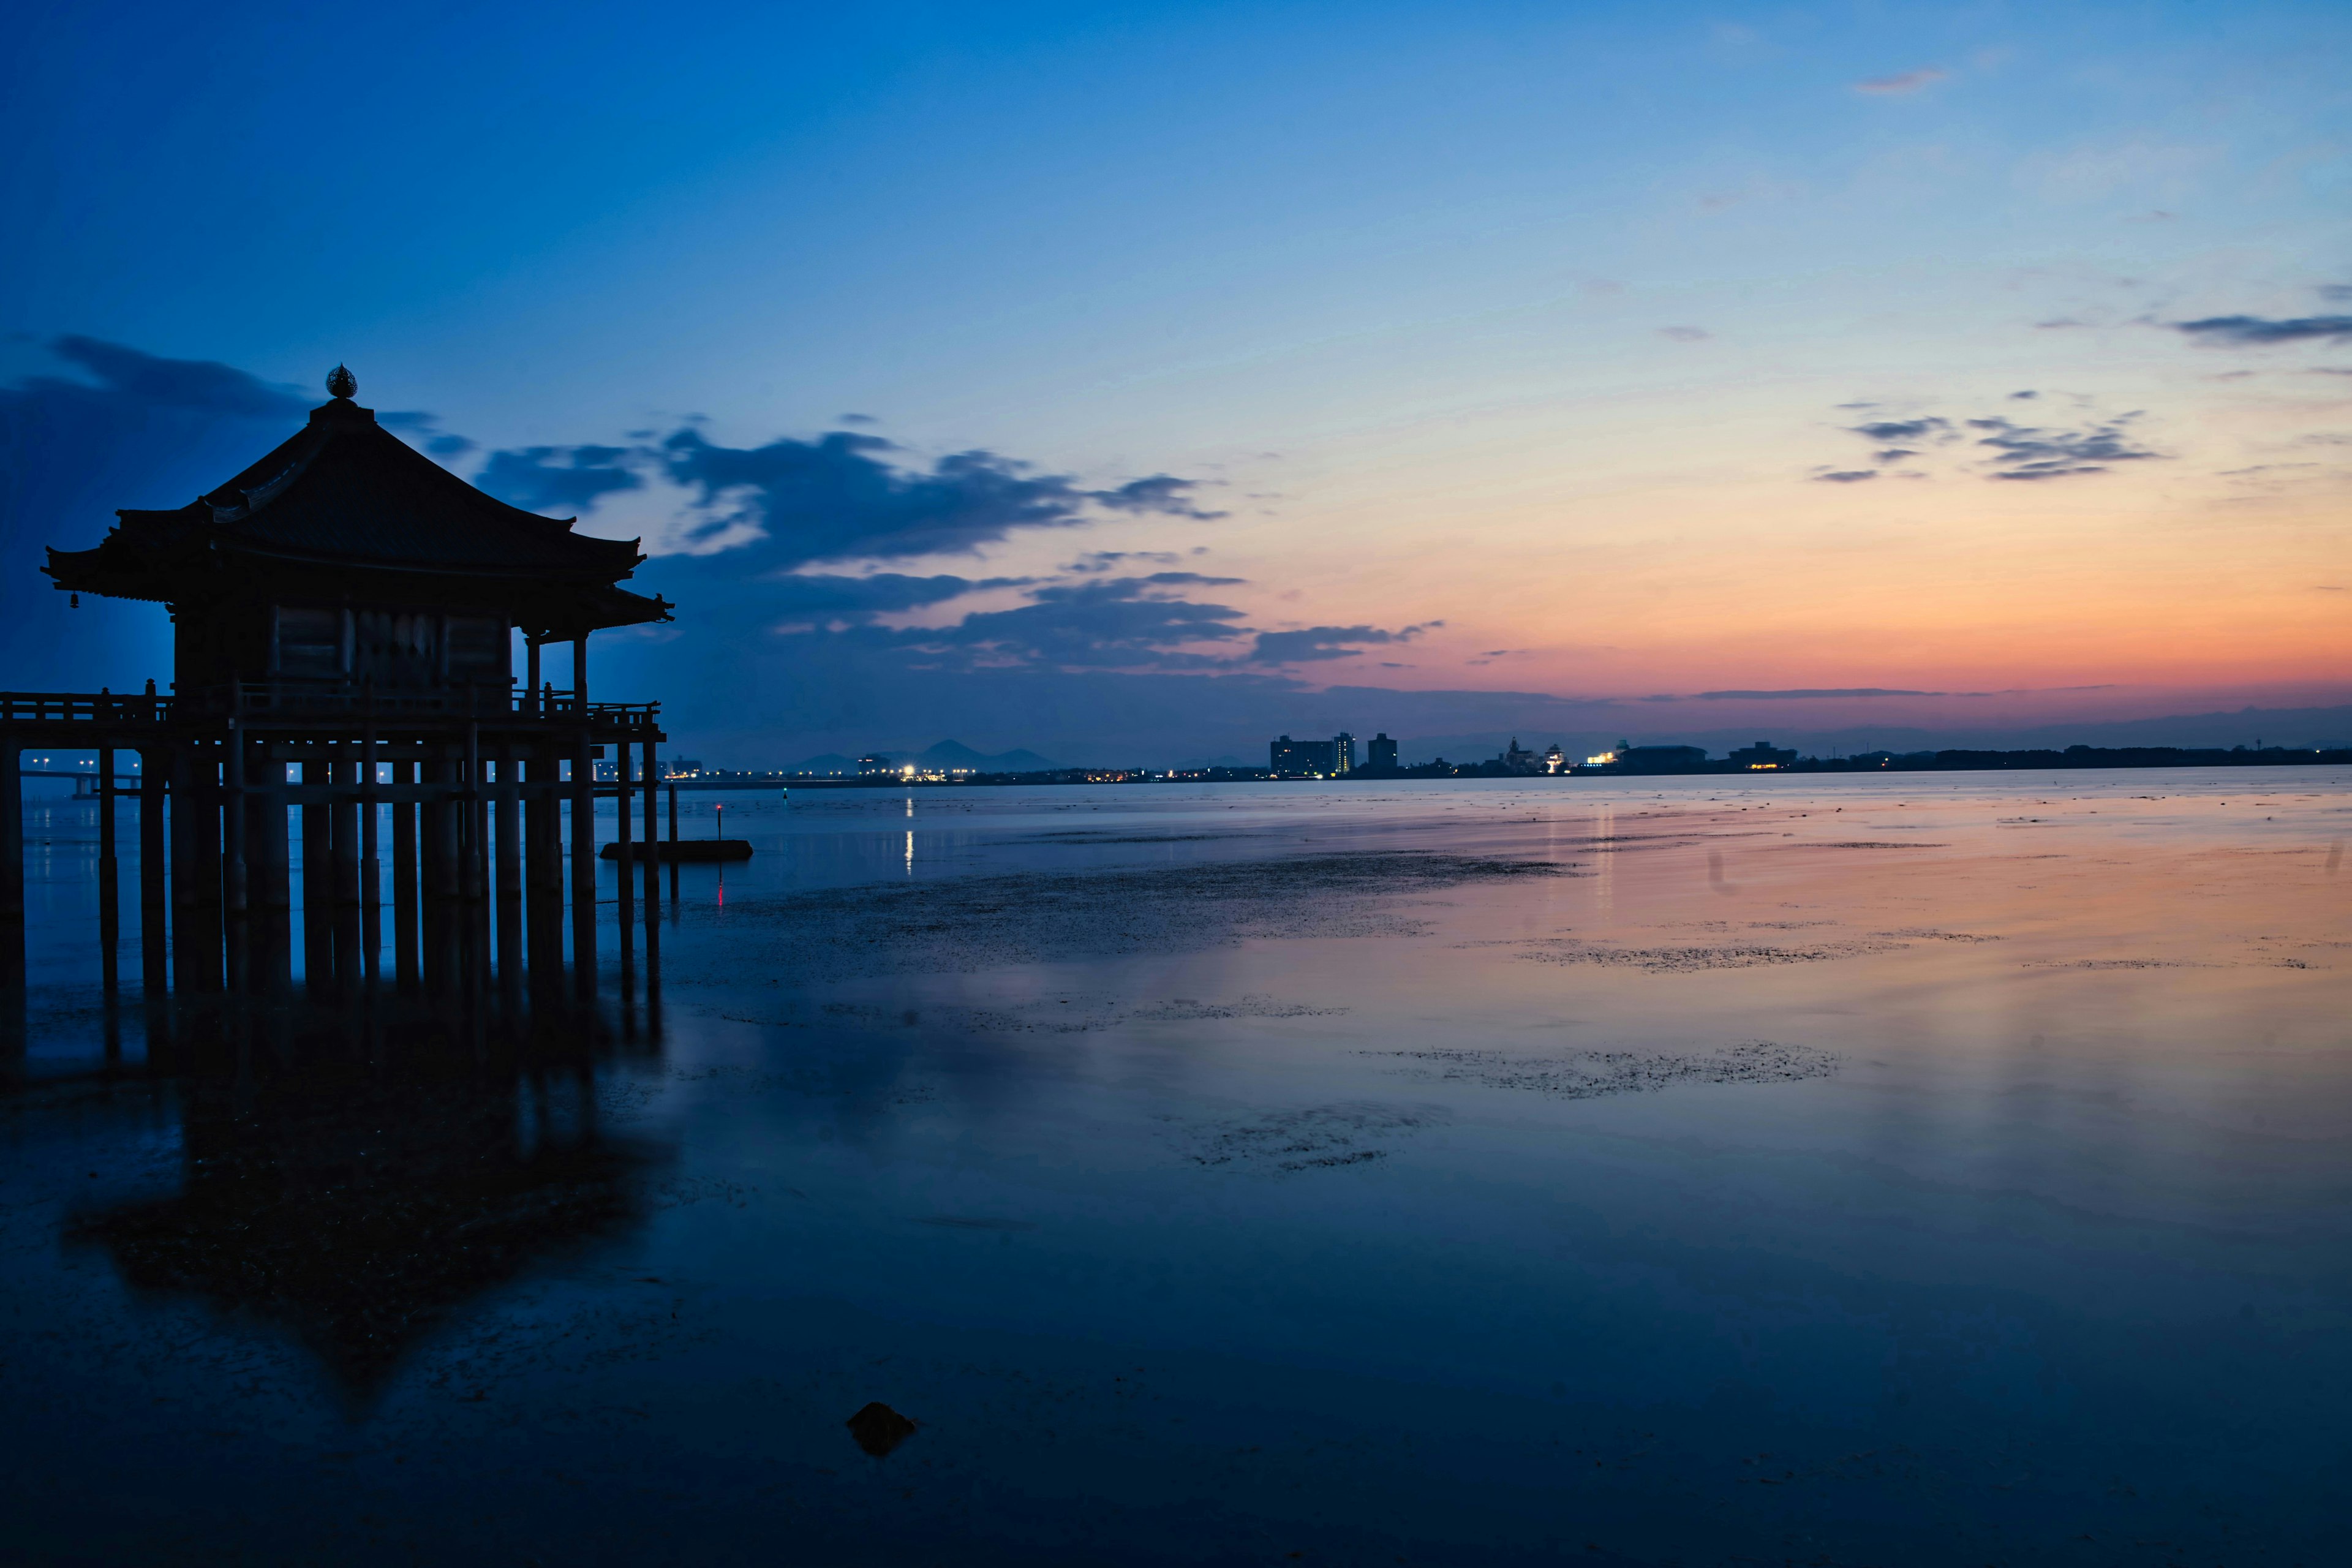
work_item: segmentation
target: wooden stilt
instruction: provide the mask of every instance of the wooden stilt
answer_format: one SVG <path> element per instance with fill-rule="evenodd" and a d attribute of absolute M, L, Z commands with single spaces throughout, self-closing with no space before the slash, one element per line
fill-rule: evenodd
<path fill-rule="evenodd" d="M 418 805 L 412 801 L 395 801 L 392 808 L 393 823 L 394 943 L 396 981 L 402 987 L 414 988 L 420 980 L 418 837 Z M 394 763 L 392 770 L 394 781 L 412 784 L 421 780 L 421 766 L 414 762 Z"/>
<path fill-rule="evenodd" d="M 151 1001 L 162 998 L 168 989 L 168 863 L 165 784 L 169 767 L 167 752 L 161 748 L 141 749 L 139 806 L 142 965 L 143 992 Z"/>
<path fill-rule="evenodd" d="M 498 752 L 494 828 L 496 850 L 497 958 L 501 982 L 519 980 L 526 968 L 522 948 L 523 900 L 521 880 L 522 847 L 520 840 L 520 806 L 515 751 L 511 742 L 502 742 Z"/>
<path fill-rule="evenodd" d="M 634 978 L 635 863 L 633 854 L 633 778 L 635 759 L 631 746 L 625 739 L 615 745 L 616 857 L 616 923 L 624 992 L 626 996 Z"/>
<path fill-rule="evenodd" d="M 330 984 L 333 972 L 333 895 L 331 882 L 332 854 L 331 808 L 318 800 L 305 798 L 299 810 L 301 843 L 301 921 L 306 989 L 316 992 Z M 331 783 L 330 763 L 306 756 L 300 764 L 300 780 L 305 786 L 320 786 Z"/>
<path fill-rule="evenodd" d="M 441 992 L 457 988 L 462 983 L 461 963 L 464 901 L 461 859 L 461 803 L 459 799 L 458 758 L 444 756 L 429 763 L 429 782 L 442 786 L 445 794 L 425 807 L 424 855 L 425 859 L 426 908 L 425 981 L 429 988 Z"/>
<path fill-rule="evenodd" d="M 194 768 L 187 746 L 173 746 L 168 754 L 169 848 L 172 910 L 171 970 L 173 988 L 184 994 L 206 988 L 198 978 L 196 963 L 203 925 L 196 910 L 194 847 L 198 813 L 194 802 Z"/>
<path fill-rule="evenodd" d="M 287 765 L 267 742 L 247 742 L 246 853 L 250 929 L 249 984 L 257 992 L 274 992 L 287 984 L 290 973 L 291 893 L 289 876 L 288 807 L 283 793 Z"/>
<path fill-rule="evenodd" d="M 20 741 L 15 734 L 0 733 L 0 990 L 19 998 L 26 980 L 25 877 Z M 23 1048 L 21 1037 L 5 1042 L 12 1052 Z M 22 1011 L 21 1000 L 11 1000 L 12 1017 Z"/>
<path fill-rule="evenodd" d="M 379 765 L 377 734 L 373 712 L 373 694 L 372 687 L 366 696 L 366 715 L 362 724 L 360 760 L 360 826 L 359 870 L 361 882 L 360 943 L 363 977 L 372 982 L 377 977 L 381 960 L 382 869 L 380 861 L 378 780 Z"/>
<path fill-rule="evenodd" d="M 187 929 L 189 957 L 194 990 L 216 993 L 222 986 L 224 931 L 221 747 L 216 742 L 200 742 L 183 750 L 189 782 L 187 826 L 190 836 L 191 895 L 186 906 L 191 917 Z"/>
<path fill-rule="evenodd" d="M 115 750 L 109 746 L 99 750 L 99 785 L 100 872 L 99 902 L 102 988 L 110 997 L 119 990 L 120 888 L 115 814 L 117 794 L 114 784 Z"/>
<path fill-rule="evenodd" d="M 649 1002 L 658 987 L 659 908 L 658 859 L 655 850 L 657 836 L 657 764 L 656 742 L 648 737 L 642 743 L 643 801 L 643 886 L 648 992 Z"/>
<path fill-rule="evenodd" d="M 596 968 L 595 909 L 595 865 L 596 841 L 593 801 L 593 771 L 589 730 L 583 722 L 575 731 L 570 795 L 572 804 L 571 845 L 574 987 L 584 996 L 593 994 Z"/>
<path fill-rule="evenodd" d="M 233 710 L 227 725 L 227 734 L 220 749 L 224 784 L 220 815 L 224 844 L 223 907 L 227 988 L 233 993 L 246 992 L 250 983 L 250 910 L 247 847 L 246 748 L 239 715 Z"/>

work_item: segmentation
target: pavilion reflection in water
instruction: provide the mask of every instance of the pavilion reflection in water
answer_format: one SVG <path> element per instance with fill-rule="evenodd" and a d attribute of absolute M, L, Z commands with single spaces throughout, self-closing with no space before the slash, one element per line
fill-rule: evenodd
<path fill-rule="evenodd" d="M 648 973 L 657 946 L 655 859 L 626 853 L 641 796 L 644 837 L 655 837 L 659 705 L 590 702 L 586 640 L 594 630 L 668 620 L 668 605 L 617 586 L 644 560 L 635 542 L 604 541 L 494 500 L 409 447 L 352 400 L 356 383 L 340 365 L 304 429 L 228 482 L 175 511 L 127 511 L 94 549 L 51 552 L 47 571 L 59 590 L 163 603 L 173 615 L 176 674 L 170 694 L 0 692 L 0 977 L 22 1045 L 25 900 L 20 752 L 29 747 L 99 753 L 101 978 L 112 998 L 121 932 L 116 797 L 136 799 L 140 984 L 146 999 L 283 995 L 299 967 L 314 994 L 391 984 L 441 994 L 554 994 L 593 997 L 597 965 L 595 800 L 618 799 L 620 964 L 634 977 L 636 868 L 643 866 Z M 572 644 L 572 689 L 541 682 L 541 649 L 551 640 Z M 518 630 L 528 650 L 524 680 L 516 683 L 509 647 Z M 139 757 L 136 788 L 124 788 L 118 755 Z M 594 777 L 610 747 L 611 782 Z"/>
<path fill-rule="evenodd" d="M 597 1068 L 629 1049 L 595 1010 L 518 1014 L 472 1039 L 451 1034 L 425 999 L 394 995 L 368 1009 L 356 1031 L 349 1012 L 309 1004 L 227 1009 L 252 1026 L 233 1039 L 207 1032 L 173 1079 L 182 1154 L 177 1191 L 74 1216 L 67 1241 L 105 1249 L 134 1291 L 194 1298 L 226 1314 L 290 1333 L 326 1365 L 356 1411 L 380 1394 L 404 1356 L 474 1299 L 533 1269 L 633 1228 L 646 1213 L 645 1179 L 664 1159 L 658 1146 L 607 1129 Z"/>

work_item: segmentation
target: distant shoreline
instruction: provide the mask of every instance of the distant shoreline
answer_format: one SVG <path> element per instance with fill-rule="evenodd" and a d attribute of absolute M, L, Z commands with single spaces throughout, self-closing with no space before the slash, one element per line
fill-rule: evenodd
<path fill-rule="evenodd" d="M 1750 769 L 1722 762 L 1668 767 L 1578 766 L 1557 773 L 1507 773 L 1493 763 L 1422 765 L 1397 769 L 1361 769 L 1326 777 L 1277 775 L 1265 770 L 1228 769 L 1159 770 L 1138 768 L 1066 769 L 1027 773 L 978 773 L 950 778 L 850 778 L 780 774 L 762 776 L 664 780 L 662 784 L 683 790 L 713 791 L 1032 787 L 1094 784 L 1391 783 L 1418 780 L 1496 778 L 1523 780 L 1584 778 L 1618 779 L 1689 776 L 1758 778 L 1792 774 L 1864 774 L 1940 772 L 2091 771 L 2352 765 L 2352 747 L 2317 750 L 2074 747 L 2060 751 L 1960 751 L 1826 759 L 1806 758 L 1778 767 Z"/>

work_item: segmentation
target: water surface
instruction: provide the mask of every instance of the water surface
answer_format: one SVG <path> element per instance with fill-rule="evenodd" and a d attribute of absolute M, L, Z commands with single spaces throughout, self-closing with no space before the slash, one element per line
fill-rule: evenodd
<path fill-rule="evenodd" d="M 663 918 L 658 995 L 622 991 L 609 905 L 598 1008 L 472 1034 L 394 1006 L 288 1015 L 152 1060 L 136 989 L 110 1011 L 96 987 L 92 805 L 36 805 L 31 1043 L 0 1110 L 0 1379 L 15 1457 L 1 1488 L 15 1550 L 38 1562 L 2205 1563 L 2342 1562 L 2352 1247 L 2351 773 L 2265 771 L 893 792 L 686 797 L 684 829 L 751 838 L 749 866 L 687 868 Z M 918 1424 L 878 1458 L 845 1424 L 877 1400 Z"/>

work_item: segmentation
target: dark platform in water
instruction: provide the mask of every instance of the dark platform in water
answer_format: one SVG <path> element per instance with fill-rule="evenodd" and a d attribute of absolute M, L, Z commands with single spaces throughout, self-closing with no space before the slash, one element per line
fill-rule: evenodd
<path fill-rule="evenodd" d="M 715 862 L 749 860 L 753 853 L 751 843 L 741 839 L 698 839 L 623 844 L 609 841 L 601 847 L 602 859 L 622 859 L 625 851 L 629 858 L 650 858 L 676 862 Z"/>

